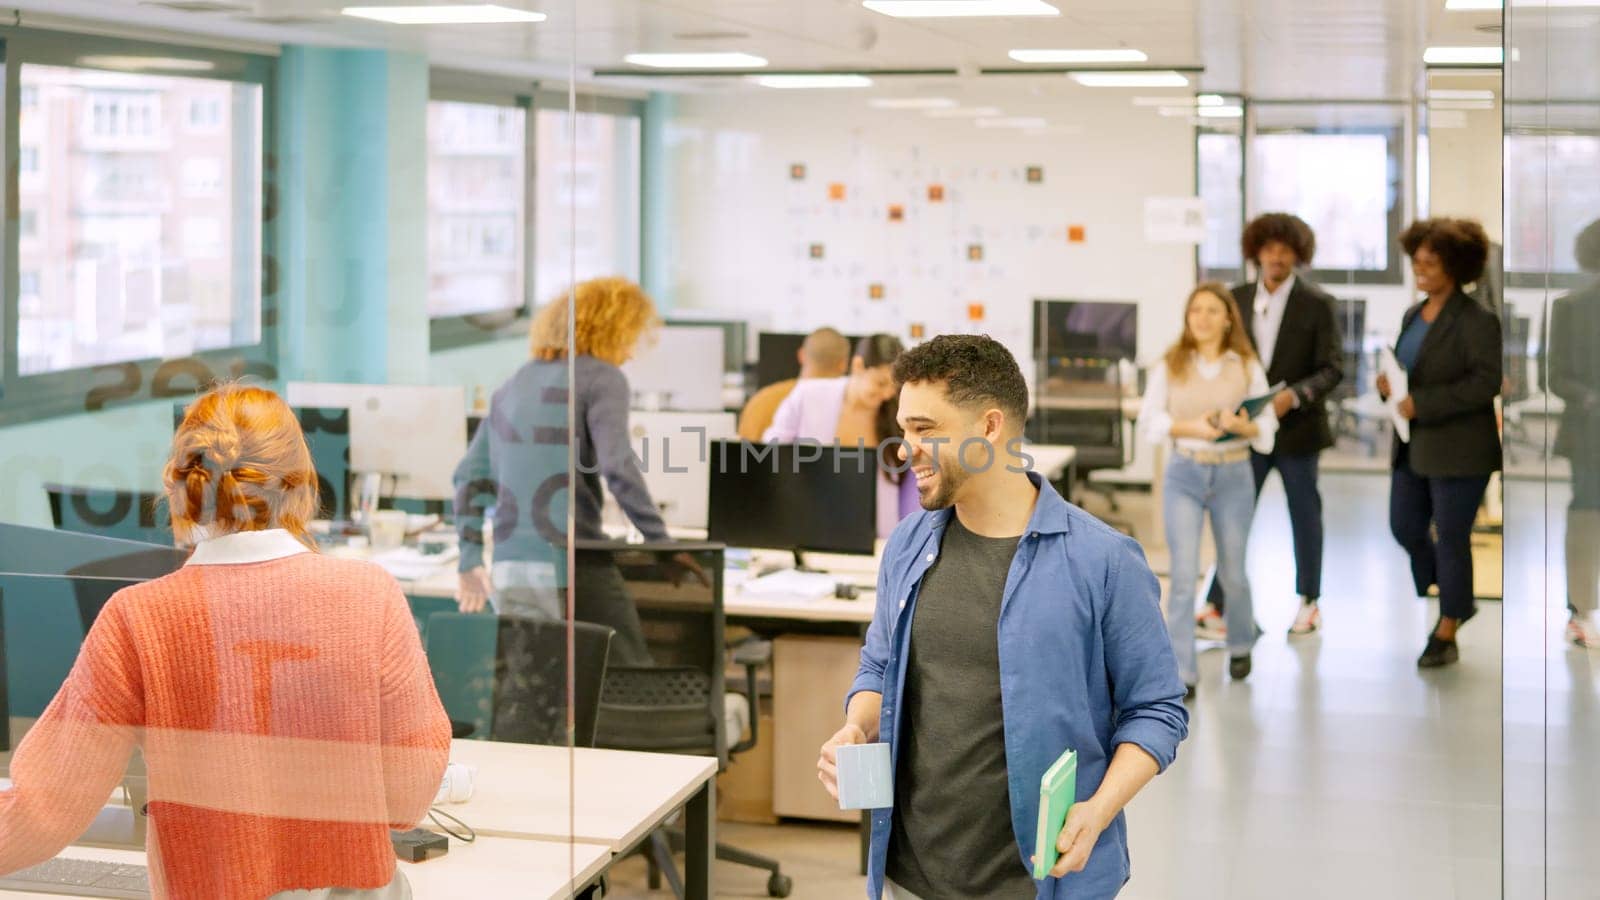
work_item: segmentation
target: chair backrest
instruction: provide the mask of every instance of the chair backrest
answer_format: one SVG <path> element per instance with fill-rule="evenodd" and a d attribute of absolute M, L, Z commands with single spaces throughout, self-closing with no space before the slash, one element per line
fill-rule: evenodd
<path fill-rule="evenodd" d="M 1099 359 L 1066 360 L 1058 358 L 1041 361 L 1036 381 L 1034 407 L 1025 427 L 1025 436 L 1035 443 L 1073 446 L 1078 451 L 1073 466 L 1080 475 L 1095 469 L 1120 468 L 1127 463 L 1121 368 L 1115 361 Z"/>
<path fill-rule="evenodd" d="M 556 745 L 567 745 L 568 698 L 567 622 L 510 615 L 491 615 L 438 612 L 428 617 L 427 651 L 436 686 L 451 721 L 472 724 L 475 734 L 499 741 Z M 601 625 L 579 622 L 570 624 L 573 633 L 572 674 L 573 744 L 592 747 L 599 703 L 613 629 Z"/>
<path fill-rule="evenodd" d="M 724 679 L 726 657 L 722 587 L 724 545 L 714 543 L 635 545 L 598 541 L 577 541 L 581 565 L 617 567 L 630 601 L 638 611 L 652 666 L 611 666 L 600 702 L 595 745 L 608 748 L 713 755 L 726 765 Z M 705 578 L 705 584 L 670 561 L 677 553 L 691 556 Z"/>

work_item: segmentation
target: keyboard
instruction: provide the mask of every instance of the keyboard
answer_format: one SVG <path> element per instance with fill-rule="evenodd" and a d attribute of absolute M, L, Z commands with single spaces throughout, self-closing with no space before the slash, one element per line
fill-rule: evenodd
<path fill-rule="evenodd" d="M 146 866 L 142 866 L 65 857 L 57 857 L 39 865 L 0 877 L 0 889 L 95 898 L 125 898 L 129 900 L 147 900 L 151 897 Z"/>

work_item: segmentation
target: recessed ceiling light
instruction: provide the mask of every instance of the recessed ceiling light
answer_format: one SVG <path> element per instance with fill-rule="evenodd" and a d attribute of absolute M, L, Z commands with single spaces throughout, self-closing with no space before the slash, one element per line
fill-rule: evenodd
<path fill-rule="evenodd" d="M 1060 64 L 1131 63 L 1148 61 L 1148 56 L 1144 52 L 1134 49 L 1021 49 L 1009 51 L 1010 59 L 1023 63 Z"/>
<path fill-rule="evenodd" d="M 880 109 L 903 110 L 926 110 L 955 108 L 958 104 L 954 99 L 934 97 L 924 98 L 879 98 L 869 101 L 872 107 Z"/>
<path fill-rule="evenodd" d="M 1428 97 L 1429 101 L 1448 100 L 1493 100 L 1495 96 L 1493 90 L 1481 89 L 1476 90 L 1470 89 L 1433 89 L 1428 91 Z"/>
<path fill-rule="evenodd" d="M 862 5 L 867 10 L 894 17 L 909 18 L 1040 16 L 1056 16 L 1060 14 L 1059 9 L 1041 0 L 865 0 Z"/>
<path fill-rule="evenodd" d="M 936 109 L 927 111 L 923 115 L 934 118 L 974 118 L 999 116 L 1001 112 L 1000 108 L 990 107 L 969 107 L 963 108 Z"/>
<path fill-rule="evenodd" d="M 821 89 L 844 88 L 863 88 L 872 86 L 872 80 L 864 76 L 849 74 L 795 74 L 783 75 L 758 76 L 753 79 L 760 86 L 779 89 Z"/>
<path fill-rule="evenodd" d="M 1224 99 L 1221 95 L 1215 94 L 1201 94 L 1196 96 L 1196 104 L 1199 106 L 1220 106 L 1224 105 Z"/>
<path fill-rule="evenodd" d="M 1043 128 L 1048 124 L 1047 120 L 1041 117 L 1004 117 L 1000 118 L 980 118 L 975 121 L 976 127 L 989 129 L 1008 128 L 1026 128 L 1030 129 Z"/>
<path fill-rule="evenodd" d="M 1190 81 L 1182 74 L 1170 71 L 1166 72 L 1132 73 L 1098 72 L 1075 72 L 1070 74 L 1071 78 L 1083 86 L 1092 87 L 1186 87 Z"/>
<path fill-rule="evenodd" d="M 712 52 L 708 53 L 636 53 L 625 55 L 624 60 L 629 64 L 652 68 L 675 69 L 736 69 L 765 67 L 769 62 L 764 58 L 749 54 L 733 52 Z"/>
<path fill-rule="evenodd" d="M 1202 106 L 1195 111 L 1201 118 L 1242 118 L 1243 114 L 1242 106 L 1234 105 L 1230 106 Z"/>
<path fill-rule="evenodd" d="M 166 71 L 212 71 L 217 67 L 213 61 L 188 58 L 154 57 L 129 55 L 90 55 L 77 58 L 77 64 L 85 67 L 131 71 L 161 70 Z"/>
<path fill-rule="evenodd" d="M 1498 46 L 1479 46 L 1477 47 L 1428 47 L 1424 54 L 1424 63 L 1431 65 L 1497 65 L 1503 63 L 1503 49 Z"/>
<path fill-rule="evenodd" d="M 343 15 L 401 25 L 534 23 L 544 21 L 547 17 L 541 13 L 489 4 L 446 6 L 361 6 L 347 7 L 340 10 Z"/>

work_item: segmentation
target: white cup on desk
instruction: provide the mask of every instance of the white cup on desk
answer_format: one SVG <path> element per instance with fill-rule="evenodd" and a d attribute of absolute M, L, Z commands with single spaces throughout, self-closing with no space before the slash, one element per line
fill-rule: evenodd
<path fill-rule="evenodd" d="M 404 541 L 408 519 L 407 513 L 401 510 L 376 510 L 371 515 L 369 522 L 369 532 L 373 548 L 391 548 L 400 546 Z"/>

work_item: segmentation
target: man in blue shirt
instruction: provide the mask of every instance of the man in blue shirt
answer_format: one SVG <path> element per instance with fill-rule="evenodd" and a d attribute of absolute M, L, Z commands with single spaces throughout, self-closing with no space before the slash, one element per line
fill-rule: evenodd
<path fill-rule="evenodd" d="M 1029 465 L 1021 440 L 1029 393 L 1010 351 L 986 336 L 950 335 L 936 338 L 902 355 L 894 368 L 902 389 L 898 416 L 907 436 L 901 455 L 913 471 L 924 511 L 901 522 L 887 543 L 879 575 L 876 610 L 846 706 L 847 723 L 822 747 L 818 778 L 837 797 L 836 747 L 846 744 L 887 741 L 894 767 L 895 805 L 873 813 L 868 896 L 902 898 L 973 897 L 1110 898 L 1130 877 L 1123 806 L 1173 759 L 1187 729 L 1184 691 L 1159 610 L 1160 589 L 1137 544 L 1062 499 Z M 1077 801 L 1056 841 L 1062 856 L 1046 880 L 1030 878 L 1041 775 L 1068 748 L 1078 752 Z"/>

